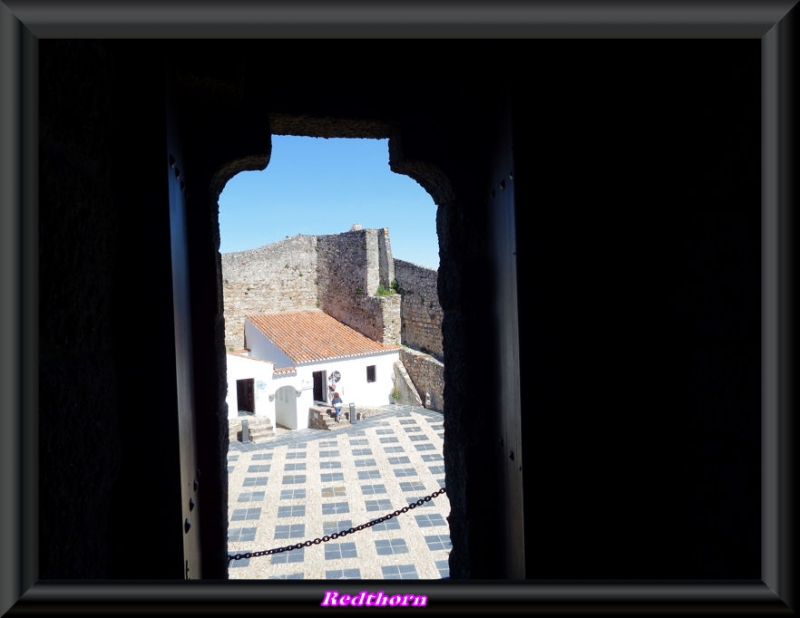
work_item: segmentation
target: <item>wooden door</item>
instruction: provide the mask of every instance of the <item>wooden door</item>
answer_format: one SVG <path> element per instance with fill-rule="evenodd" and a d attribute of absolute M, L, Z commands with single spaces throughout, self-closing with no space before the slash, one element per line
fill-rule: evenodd
<path fill-rule="evenodd" d="M 237 380 L 237 411 L 242 412 L 243 411 L 253 413 L 255 412 L 254 397 L 254 379 L 249 379 Z"/>

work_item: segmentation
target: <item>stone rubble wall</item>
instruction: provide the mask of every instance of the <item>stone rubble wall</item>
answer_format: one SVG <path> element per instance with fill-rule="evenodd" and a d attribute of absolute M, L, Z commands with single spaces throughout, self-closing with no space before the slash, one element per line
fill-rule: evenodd
<path fill-rule="evenodd" d="M 404 344 L 443 359 L 441 326 L 442 312 L 438 302 L 436 271 L 392 258 L 389 229 L 355 229 L 339 234 L 314 236 L 300 235 L 252 250 L 221 255 L 226 349 L 238 350 L 244 346 L 243 328 L 245 315 L 251 314 L 319 308 L 338 320 L 374 340 L 387 344 Z M 377 296 L 378 285 L 390 290 L 395 278 L 404 294 Z"/>
<path fill-rule="evenodd" d="M 393 391 L 397 393 L 397 399 L 392 403 L 397 403 L 419 407 L 422 407 L 424 403 L 413 380 L 404 365 L 401 359 L 394 363 L 394 374 L 393 381 L 394 387 Z"/>
<path fill-rule="evenodd" d="M 388 344 L 399 344 L 401 335 L 400 299 L 396 296 L 376 296 L 379 284 L 388 289 L 390 285 L 388 264 L 392 261 L 388 230 L 360 229 L 334 235 L 319 236 L 317 244 L 318 262 L 319 300 L 323 311 L 373 340 Z"/>
<path fill-rule="evenodd" d="M 379 284 L 383 285 L 386 289 L 391 289 L 392 282 L 395 278 L 395 261 L 392 254 L 388 229 L 377 230 L 377 250 L 379 274 Z"/>
<path fill-rule="evenodd" d="M 318 406 L 309 407 L 309 428 L 321 430 L 329 430 L 330 428 L 328 424 L 325 420 L 326 417 L 330 418 L 330 415 L 333 414 L 333 408 L 329 406 L 322 407 Z M 345 411 L 343 407 L 342 415 L 343 417 Z"/>
<path fill-rule="evenodd" d="M 227 350 L 238 350 L 244 347 L 244 320 L 246 315 L 282 311 L 312 309 L 318 308 L 318 298 L 316 236 L 299 235 L 248 251 L 221 254 L 225 327 L 225 345 Z"/>
<path fill-rule="evenodd" d="M 400 359 L 418 392 L 424 407 L 442 412 L 444 411 L 444 364 L 431 356 L 408 348 L 403 348 L 400 355 Z"/>
<path fill-rule="evenodd" d="M 402 329 L 401 336 L 403 344 L 420 351 L 429 353 L 441 361 L 444 361 L 442 328 L 443 312 L 438 300 L 437 271 L 400 260 L 394 260 L 395 275 L 402 294 L 401 317 Z"/>

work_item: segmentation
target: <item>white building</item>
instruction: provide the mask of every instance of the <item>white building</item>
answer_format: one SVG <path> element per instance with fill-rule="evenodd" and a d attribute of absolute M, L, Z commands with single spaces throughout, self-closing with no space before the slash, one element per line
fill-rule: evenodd
<path fill-rule="evenodd" d="M 315 404 L 328 404 L 333 390 L 339 392 L 346 410 L 350 402 L 360 406 L 379 406 L 389 403 L 394 383 L 394 363 L 399 360 L 399 347 L 376 342 L 319 310 L 306 310 L 246 316 L 244 327 L 245 351 L 228 354 L 228 400 L 229 418 L 237 417 L 239 412 L 269 417 L 272 424 L 294 429 L 308 428 L 309 424 L 309 408 Z"/>
<path fill-rule="evenodd" d="M 240 414 L 255 414 L 259 416 L 270 416 L 274 426 L 274 415 L 269 414 L 268 394 L 273 377 L 274 369 L 274 363 L 251 357 L 246 349 L 236 352 L 228 352 L 227 357 L 227 374 L 228 390 L 226 399 L 229 418 L 235 418 Z"/>

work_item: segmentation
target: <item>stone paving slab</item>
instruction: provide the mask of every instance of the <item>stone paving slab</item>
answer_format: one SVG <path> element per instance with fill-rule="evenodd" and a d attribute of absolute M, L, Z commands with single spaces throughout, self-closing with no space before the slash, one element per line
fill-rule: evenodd
<path fill-rule="evenodd" d="M 341 423 L 335 432 L 313 429 L 292 431 L 280 430 L 269 441 L 259 444 L 232 442 L 229 449 L 229 508 L 228 553 L 233 554 L 278 548 L 315 539 L 377 519 L 430 494 L 444 485 L 443 438 L 443 414 L 410 406 L 392 405 L 373 410 L 366 420 Z M 432 500 L 378 525 L 330 541 L 281 553 L 230 562 L 230 579 L 438 579 L 449 576 L 448 558 L 451 547 L 447 519 L 450 509 L 446 493 Z"/>

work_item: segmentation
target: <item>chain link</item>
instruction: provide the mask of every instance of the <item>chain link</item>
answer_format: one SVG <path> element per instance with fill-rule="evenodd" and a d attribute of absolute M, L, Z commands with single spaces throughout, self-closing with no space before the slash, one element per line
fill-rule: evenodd
<path fill-rule="evenodd" d="M 287 551 L 308 547 L 339 538 L 370 527 L 396 517 L 428 502 L 446 492 L 445 487 L 404 507 L 384 516 L 378 518 L 363 524 L 325 536 L 288 546 L 266 550 L 252 552 L 232 554 L 228 554 L 228 563 L 235 560 L 246 559 L 280 553 Z"/>

